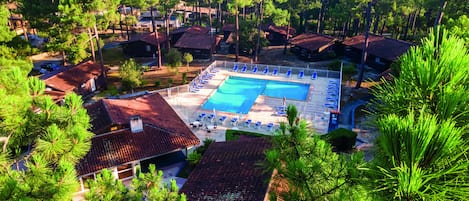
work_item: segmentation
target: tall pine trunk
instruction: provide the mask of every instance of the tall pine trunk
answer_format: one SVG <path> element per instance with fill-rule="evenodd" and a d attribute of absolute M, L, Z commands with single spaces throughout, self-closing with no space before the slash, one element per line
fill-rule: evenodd
<path fill-rule="evenodd" d="M 209 14 L 208 12 L 209 20 L 209 24 L 210 34 L 212 37 L 212 24 L 211 9 L 212 9 L 211 4 L 211 0 L 208 0 L 209 6 Z"/>
<path fill-rule="evenodd" d="M 105 68 L 104 65 L 102 50 L 99 39 L 99 36 L 97 26 L 95 22 L 94 27 L 94 33 L 95 37 L 94 37 L 96 40 L 96 44 L 97 46 L 99 59 L 102 73 L 101 76 L 102 76 L 102 80 L 104 89 L 107 89 L 107 73 Z"/>
<path fill-rule="evenodd" d="M 380 16 L 381 15 L 377 14 L 376 15 L 375 21 L 373 27 L 373 32 L 372 30 L 373 34 L 377 34 L 376 33 L 378 29 L 379 24 Z"/>
<path fill-rule="evenodd" d="M 198 13 L 198 17 L 199 25 L 202 26 L 202 19 L 201 6 L 199 0 L 197 0 Z"/>
<path fill-rule="evenodd" d="M 239 14 L 238 7 L 236 4 L 235 10 L 236 8 L 235 21 L 235 41 L 235 62 L 238 62 L 239 58 Z"/>
<path fill-rule="evenodd" d="M 364 67 L 366 62 L 367 56 L 368 43 L 368 39 L 370 24 L 371 16 L 370 18 L 371 12 L 372 2 L 368 2 L 368 4 L 366 12 L 366 21 L 365 30 L 364 41 L 364 45 L 362 53 L 361 63 L 359 71 L 359 75 L 355 88 L 357 89 L 361 87 L 362 79 L 363 81 Z"/>
<path fill-rule="evenodd" d="M 322 16 L 323 8 L 324 4 L 322 0 L 320 1 L 321 5 L 320 10 L 318 16 L 317 24 L 317 28 L 316 33 L 319 34 L 321 30 L 321 26 Z"/>
<path fill-rule="evenodd" d="M 89 40 L 90 42 L 90 46 L 92 55 L 92 59 L 95 63 L 96 61 L 96 57 L 95 52 L 93 38 L 95 37 L 92 35 L 91 28 L 88 28 L 88 33 L 90 40 Z"/>
<path fill-rule="evenodd" d="M 287 51 L 287 47 L 289 38 L 290 26 L 290 20 L 291 22 L 290 18 L 289 18 L 287 26 L 286 39 L 284 43 L 284 49 L 283 54 L 286 55 Z"/>
<path fill-rule="evenodd" d="M 157 48 L 158 64 L 158 68 L 161 68 L 162 64 L 161 54 L 161 50 L 160 45 L 158 33 L 154 18 L 153 13 L 154 9 L 153 5 L 150 9 L 151 16 L 152 22 L 152 26 L 153 32 L 155 35 L 155 39 L 157 44 Z"/>
<path fill-rule="evenodd" d="M 412 14 L 410 12 L 407 19 L 406 26 L 404 32 L 403 40 L 406 40 L 407 38 L 409 28 L 411 19 L 412 18 Z"/>
<path fill-rule="evenodd" d="M 165 21 L 166 31 L 166 35 L 168 38 L 169 39 L 170 25 L 170 19 L 171 13 L 168 14 L 169 10 L 167 10 L 165 14 Z M 167 49 L 171 48 L 170 47 L 170 40 L 167 40 L 166 42 L 167 46 Z"/>
<path fill-rule="evenodd" d="M 258 20 L 257 35 L 257 39 L 256 46 L 254 54 L 254 61 L 257 62 L 258 60 L 258 56 L 260 49 L 260 39 L 261 29 L 263 17 L 263 0 L 261 0 L 258 7 Z"/>
<path fill-rule="evenodd" d="M 415 36 L 416 32 L 417 28 L 416 30 L 415 24 L 416 26 L 416 21 L 417 19 L 420 15 L 421 8 L 419 7 L 414 17 L 412 25 L 412 36 Z"/>
<path fill-rule="evenodd" d="M 223 15 L 223 11 L 221 7 L 221 3 L 218 3 L 219 18 L 220 30 L 223 26 L 223 19 L 222 21 Z"/>
<path fill-rule="evenodd" d="M 447 2 L 446 0 L 442 0 L 441 3 L 438 14 L 435 20 L 434 25 L 435 27 L 441 24 L 441 21 L 444 14 L 444 10 L 446 6 Z"/>

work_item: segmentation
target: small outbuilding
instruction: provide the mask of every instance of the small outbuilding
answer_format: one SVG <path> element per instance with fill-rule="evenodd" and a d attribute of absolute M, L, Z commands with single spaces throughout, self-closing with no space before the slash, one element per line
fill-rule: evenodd
<path fill-rule="evenodd" d="M 130 40 L 122 43 L 121 44 L 124 54 L 130 57 L 152 57 L 157 56 L 158 52 L 157 51 L 157 44 L 159 43 L 160 44 L 160 48 L 166 48 L 166 45 L 168 38 L 166 34 L 158 32 L 158 42 L 155 36 L 155 33 L 149 33 L 139 34 L 132 36 Z"/>
<path fill-rule="evenodd" d="M 326 59 L 330 59 L 335 57 L 335 51 L 337 39 L 333 37 L 325 35 L 308 33 L 307 33 L 296 36 L 290 40 L 290 51 L 294 53 L 302 59 L 309 61 L 317 61 Z"/>
<path fill-rule="evenodd" d="M 378 71 L 382 72 L 389 68 L 391 63 L 395 61 L 409 49 L 413 44 L 409 42 L 385 37 L 371 34 L 369 34 L 368 41 L 368 53 L 366 63 L 368 66 L 372 67 Z M 361 63 L 361 57 L 365 42 L 363 33 L 362 35 L 355 36 L 350 38 L 346 38 L 343 42 L 343 52 L 344 56 L 348 58 L 357 63 Z"/>
<path fill-rule="evenodd" d="M 86 97 L 92 94 L 97 90 L 104 88 L 105 83 L 102 74 L 101 65 L 96 63 L 92 61 L 87 61 L 71 67 L 65 67 L 53 72 L 44 75 L 40 77 L 46 84 L 46 91 L 57 91 L 55 92 L 48 92 L 51 94 L 65 94 L 70 92 L 74 92 L 81 96 Z M 63 98 L 63 96 L 56 96 L 54 101 L 60 101 L 57 99 Z"/>

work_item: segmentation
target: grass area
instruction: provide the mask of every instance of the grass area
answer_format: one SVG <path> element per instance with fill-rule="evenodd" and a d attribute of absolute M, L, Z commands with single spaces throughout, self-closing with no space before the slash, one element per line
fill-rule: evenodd
<path fill-rule="evenodd" d="M 252 132 L 237 130 L 232 130 L 228 129 L 225 134 L 226 140 L 227 141 L 232 141 L 237 140 L 241 137 L 239 136 L 256 137 L 273 137 L 269 135 L 265 135 L 260 133 Z"/>

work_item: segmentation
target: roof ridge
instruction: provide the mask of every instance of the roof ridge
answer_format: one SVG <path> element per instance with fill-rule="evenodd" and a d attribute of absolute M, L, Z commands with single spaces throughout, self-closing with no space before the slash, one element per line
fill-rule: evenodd
<path fill-rule="evenodd" d="M 108 99 L 103 99 L 99 100 L 101 101 L 105 110 L 106 117 L 107 116 L 110 120 L 113 125 L 115 123 L 112 118 L 110 114 L 109 116 L 109 110 L 107 105 L 105 101 L 103 100 L 110 100 Z"/>
<path fill-rule="evenodd" d="M 385 39 L 392 40 L 403 43 L 405 43 L 413 45 L 414 43 L 407 41 L 393 38 L 384 36 L 383 35 L 379 35 L 371 33 L 368 33 L 371 35 L 376 37 L 380 37 Z M 363 35 L 362 33 L 360 36 Z"/>

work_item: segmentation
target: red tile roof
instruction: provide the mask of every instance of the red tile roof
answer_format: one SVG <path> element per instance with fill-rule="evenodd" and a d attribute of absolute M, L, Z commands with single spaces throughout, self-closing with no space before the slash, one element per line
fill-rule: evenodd
<path fill-rule="evenodd" d="M 155 33 L 145 33 L 143 34 L 139 34 L 131 38 L 129 41 L 128 41 L 124 43 L 129 43 L 137 41 L 142 41 L 149 44 L 156 46 L 158 44 L 156 39 L 155 37 Z M 158 32 L 158 40 L 160 44 L 165 42 L 169 39 L 168 38 L 165 33 L 162 33 Z"/>
<path fill-rule="evenodd" d="M 270 25 L 267 27 L 267 31 L 275 32 L 286 36 L 288 27 L 286 26 L 280 26 Z M 296 29 L 292 27 L 290 27 L 289 31 L 289 35 L 295 35 L 296 31 Z"/>
<path fill-rule="evenodd" d="M 235 24 L 226 24 L 222 27 L 222 31 L 233 32 L 235 31 Z"/>
<path fill-rule="evenodd" d="M 89 116 L 100 116 L 102 112 L 93 108 L 103 108 L 100 110 L 106 111 L 110 121 L 102 121 L 101 117 L 99 122 L 92 121 L 93 129 L 102 130 L 111 125 L 128 125 L 130 117 L 136 115 L 140 115 L 144 123 L 151 124 L 170 131 L 179 133 L 192 134 L 192 131 L 160 94 L 154 93 L 135 98 L 125 99 L 102 99 L 102 106 L 94 106 L 90 105 L 88 111 L 91 112 Z"/>
<path fill-rule="evenodd" d="M 387 60 L 389 61 L 393 61 L 406 52 L 413 44 L 405 41 L 388 38 L 381 36 L 370 34 L 368 38 L 369 43 L 368 44 L 368 53 Z M 342 43 L 347 46 L 350 46 L 357 49 L 362 50 L 364 45 L 364 35 L 359 35 L 354 37 L 348 38 Z"/>
<path fill-rule="evenodd" d="M 252 138 L 235 141 L 223 142 L 218 142 L 211 144 L 196 167 L 193 171 L 180 191 L 186 194 L 188 200 L 223 200 L 223 196 L 230 195 L 234 195 L 238 196 L 235 200 L 251 200 L 253 201 L 264 200 L 268 187 L 268 183 L 271 173 L 267 173 L 261 168 L 257 164 L 265 159 L 264 151 L 272 145 L 266 138 Z"/>
<path fill-rule="evenodd" d="M 180 48 L 201 49 L 208 50 L 206 49 L 211 49 L 213 45 L 215 42 L 215 37 L 211 37 L 210 35 L 202 34 L 195 34 L 187 32 L 186 31 L 179 39 L 175 44 L 174 47 Z"/>
<path fill-rule="evenodd" d="M 324 35 L 308 33 L 306 33 L 297 36 L 291 39 L 290 38 L 290 43 L 295 45 L 312 51 L 319 50 L 319 52 L 323 49 L 328 47 L 331 45 L 333 45 L 336 39 L 333 37 Z"/>
<path fill-rule="evenodd" d="M 129 129 L 126 129 L 95 136 L 92 140 L 92 147 L 90 151 L 77 167 L 78 172 L 82 175 L 118 165 L 148 157 L 160 155 L 179 149 L 200 144 L 199 140 L 160 94 L 156 93 L 130 99 L 103 99 L 92 104 L 86 106 L 93 126 L 92 130 L 97 134 L 107 131 L 112 126 L 117 125 L 128 128 L 130 117 L 136 115 L 140 116 L 144 125 L 144 131 L 139 133 L 131 133 Z"/>
<path fill-rule="evenodd" d="M 93 61 L 89 61 L 82 63 L 75 66 L 66 68 L 62 71 L 50 76 L 43 78 L 47 86 L 57 90 L 65 92 L 69 92 L 73 91 L 82 84 L 86 82 L 91 79 L 101 75 L 101 66 Z"/>
<path fill-rule="evenodd" d="M 55 102 L 59 102 L 57 101 L 63 100 L 66 94 L 65 92 L 57 91 L 53 91 L 48 90 L 44 91 L 44 93 L 45 95 L 49 95 L 52 99 Z"/>
<path fill-rule="evenodd" d="M 201 34 L 208 34 L 210 30 L 209 28 L 204 27 L 197 25 L 193 25 L 195 26 L 187 27 L 182 27 L 175 30 L 170 33 L 173 34 L 184 33 Z"/>
<path fill-rule="evenodd" d="M 173 151 L 182 149 L 199 144 L 199 139 L 194 135 L 188 135 L 183 133 L 169 132 L 157 127 L 145 124 L 143 132 L 133 133 L 128 129 L 121 130 L 108 134 L 97 136 L 91 139 L 92 145 L 91 149 L 88 153 L 79 163 L 76 167 L 79 175 L 82 175 L 95 172 L 105 168 L 114 167 L 125 163 L 168 153 Z"/>
<path fill-rule="evenodd" d="M 108 130 L 113 124 L 113 123 L 106 108 L 106 106 L 103 100 L 100 100 L 96 102 L 85 106 L 90 117 L 90 119 L 92 127 L 92 132 L 96 134 L 100 134 L 108 131 Z"/>

